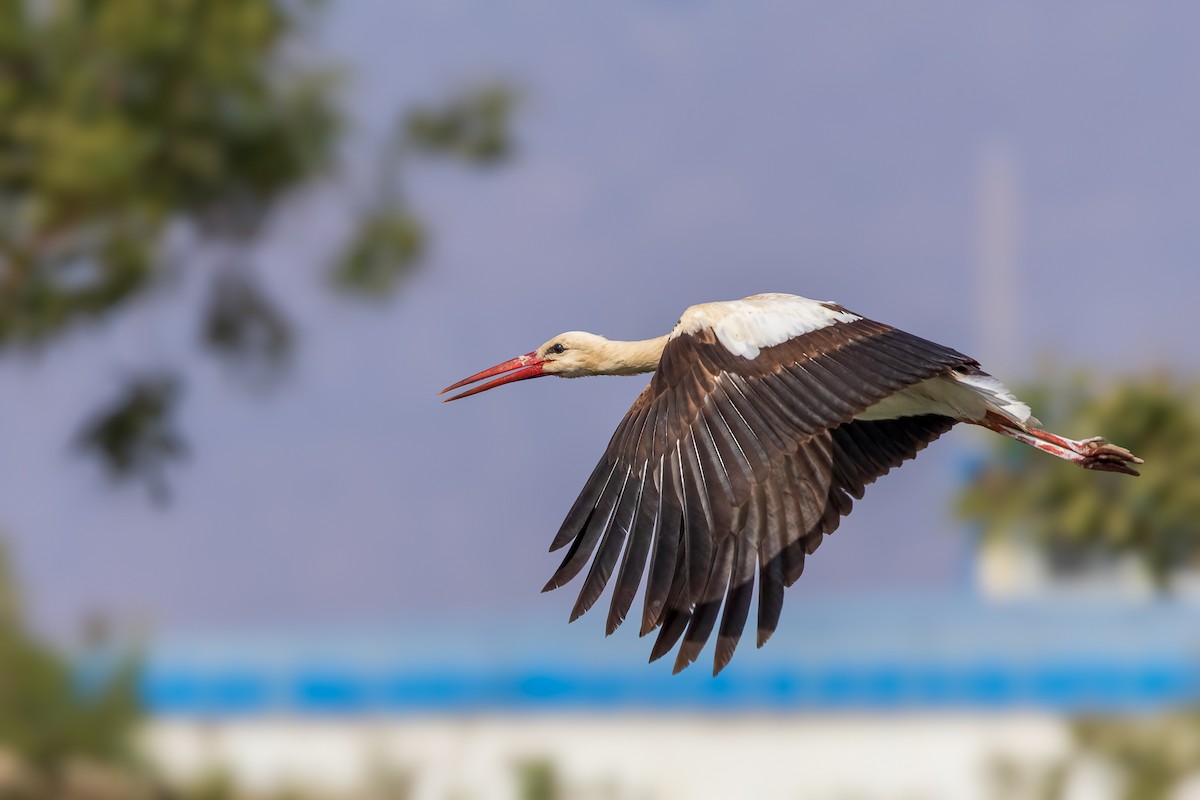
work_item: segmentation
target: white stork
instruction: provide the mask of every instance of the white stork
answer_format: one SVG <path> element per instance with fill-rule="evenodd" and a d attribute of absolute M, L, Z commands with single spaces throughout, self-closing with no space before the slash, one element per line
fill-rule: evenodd
<path fill-rule="evenodd" d="M 838 525 L 870 483 L 915 454 L 958 422 L 979 425 L 1085 468 L 1134 474 L 1141 459 L 1097 436 L 1076 441 L 1042 430 L 1028 407 L 966 355 L 853 313 L 839 305 L 786 294 L 762 294 L 735 301 L 690 306 L 670 334 L 644 341 L 619 342 L 586 332 L 565 332 L 532 351 L 453 384 L 444 393 L 487 378 L 495 378 L 447 399 L 455 400 L 511 382 L 544 376 L 629 375 L 654 371 L 652 379 L 625 416 L 549 548 L 571 547 L 543 591 L 563 586 L 592 561 L 570 619 L 575 620 L 594 604 L 615 571 L 616 581 L 607 622 L 609 634 L 624 620 L 648 566 L 640 634 L 660 629 L 650 659 L 662 657 L 683 637 L 675 663 L 676 673 L 695 660 L 720 617 L 713 674 L 728 664 L 747 620 L 757 573 L 759 647 L 775 632 L 786 588 L 800 577 L 805 560 Z"/>

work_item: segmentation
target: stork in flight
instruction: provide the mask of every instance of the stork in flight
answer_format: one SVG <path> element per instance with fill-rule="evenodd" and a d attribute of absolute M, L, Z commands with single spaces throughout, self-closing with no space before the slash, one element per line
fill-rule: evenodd
<path fill-rule="evenodd" d="M 565 332 L 532 351 L 453 384 L 441 393 L 493 378 L 447 399 L 456 400 L 508 383 L 543 376 L 630 375 L 653 371 L 651 382 L 631 406 L 551 544 L 551 551 L 570 545 L 561 564 L 542 591 L 564 586 L 591 562 L 570 618 L 572 622 L 590 609 L 616 574 L 606 628 L 609 634 L 626 618 L 645 573 L 641 635 L 659 629 L 650 661 L 667 654 L 682 639 L 673 669 L 677 672 L 694 662 L 720 618 L 714 660 L 714 676 L 730 661 L 748 618 L 756 579 L 758 585 L 757 644 L 761 647 L 778 626 L 785 588 L 800 578 L 804 563 L 873 481 L 908 459 L 959 422 L 979 425 L 1082 467 L 1135 475 L 1142 460 L 1099 436 L 1075 441 L 1042 429 L 1029 408 L 967 355 L 852 313 L 840 305 L 784 294 L 760 294 L 737 301 L 706 303 L 688 308 L 670 334 L 644 341 L 621 342 L 584 332 Z"/>

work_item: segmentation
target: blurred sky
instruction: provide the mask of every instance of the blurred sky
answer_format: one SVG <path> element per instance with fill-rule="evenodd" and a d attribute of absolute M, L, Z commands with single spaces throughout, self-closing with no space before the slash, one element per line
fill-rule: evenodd
<path fill-rule="evenodd" d="M 318 267 L 350 225 L 345 193 L 326 189 L 295 198 L 255 260 L 300 329 L 300 353 L 288 380 L 274 392 L 245 392 L 198 352 L 195 312 L 204 282 L 183 276 L 127 315 L 79 329 L 46 353 L 8 357 L 0 366 L 0 518 L 39 625 L 68 632 L 89 609 L 170 631 L 377 622 L 403 618 L 570 611 L 572 588 L 543 598 L 537 591 L 559 560 L 544 549 L 644 378 L 528 382 L 445 407 L 434 396 L 440 387 L 574 328 L 626 339 L 660 335 L 693 303 L 779 290 L 829 300 L 981 357 L 977 212 L 983 163 L 998 152 L 1011 169 L 1019 197 L 1018 291 L 1006 378 L 1020 380 L 1047 354 L 1111 371 L 1197 367 L 1193 317 L 1200 294 L 1200 131 L 1198 6 L 1178 4 L 659 2 L 513 3 L 485 0 L 332 3 L 311 46 L 353 70 L 344 100 L 356 123 L 346 157 L 365 164 L 399 110 L 479 80 L 503 78 L 521 89 L 516 159 L 493 171 L 417 164 L 407 187 L 434 229 L 434 250 L 420 272 L 390 303 L 363 304 L 330 294 Z M 956 430 L 913 464 L 882 480 L 813 559 L 788 606 L 861 590 L 967 591 L 971 544 L 946 510 L 962 461 L 978 438 Z M 156 509 L 140 490 L 113 490 L 67 444 L 79 421 L 129 373 L 167 360 L 188 363 L 190 385 L 181 416 L 196 453 L 175 475 L 175 502 Z"/>

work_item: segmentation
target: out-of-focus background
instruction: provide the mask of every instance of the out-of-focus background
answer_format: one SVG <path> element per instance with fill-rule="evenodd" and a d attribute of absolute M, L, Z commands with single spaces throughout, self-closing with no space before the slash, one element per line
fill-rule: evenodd
<path fill-rule="evenodd" d="M 1199 7 L 1118 3 L 496 3 L 489 0 L 122 0 L 2 0 L 0 20 L 0 797 L 689 798 L 1200 798 L 1200 393 L 1194 318 L 1200 294 Z M 526 383 L 443 407 L 437 389 L 573 328 L 631 340 L 665 333 L 687 305 L 769 291 L 826 299 L 969 353 L 1027 398 L 1050 428 L 1074 437 L 1103 434 L 1146 458 L 1142 478 L 1088 473 L 1014 445 L 958 429 L 869 491 L 788 594 L 781 630 L 763 650 L 745 645 L 717 679 L 700 663 L 677 677 L 626 627 L 606 639 L 599 613 L 567 626 L 572 591 L 537 592 L 558 561 L 545 547 L 644 378 Z"/>

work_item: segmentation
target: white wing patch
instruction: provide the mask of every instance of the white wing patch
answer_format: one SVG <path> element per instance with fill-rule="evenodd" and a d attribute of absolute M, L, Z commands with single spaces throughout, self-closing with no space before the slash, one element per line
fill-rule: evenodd
<path fill-rule="evenodd" d="M 841 322 L 851 322 L 861 318 L 849 312 L 829 308 L 821 302 L 790 294 L 761 294 L 734 301 L 709 303 L 692 306 L 685 311 L 672 336 L 695 333 L 705 328 L 711 328 L 722 345 L 733 354 L 749 359 L 757 358 L 762 348 L 777 345 L 803 334 Z"/>

